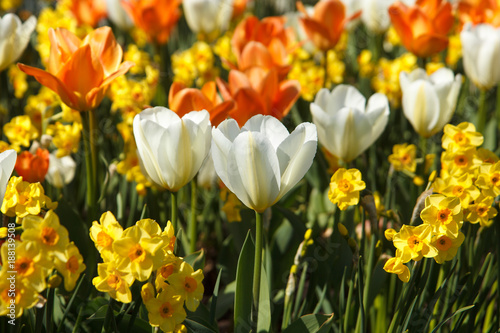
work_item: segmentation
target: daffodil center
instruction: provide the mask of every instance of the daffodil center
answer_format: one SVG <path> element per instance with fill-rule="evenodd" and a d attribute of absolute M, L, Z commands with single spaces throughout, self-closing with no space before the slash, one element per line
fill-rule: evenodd
<path fill-rule="evenodd" d="M 114 274 L 110 274 L 107 279 L 107 282 L 110 287 L 115 290 L 117 290 L 121 287 L 122 281 L 120 277 Z"/>
<path fill-rule="evenodd" d="M 146 253 L 145 251 L 140 244 L 136 244 L 129 250 L 129 254 L 128 255 L 131 261 L 133 262 L 135 261 L 140 262 L 144 261 L 145 257 L 146 257 Z"/>
<path fill-rule="evenodd" d="M 440 251 L 445 251 L 449 250 L 452 245 L 452 242 L 450 238 L 444 235 L 440 237 L 439 238 L 436 243 L 436 248 Z"/>
<path fill-rule="evenodd" d="M 411 162 L 411 158 L 409 154 L 407 153 L 406 153 L 402 155 L 400 159 L 401 163 L 405 165 L 410 163 Z"/>
<path fill-rule="evenodd" d="M 423 248 L 423 244 L 422 240 L 418 237 L 414 235 L 410 237 L 409 237 L 407 241 L 408 245 L 412 250 L 416 252 L 420 252 L 422 249 Z"/>
<path fill-rule="evenodd" d="M 458 185 L 454 187 L 452 192 L 454 196 L 459 197 L 461 197 L 463 195 L 464 191 L 464 187 L 460 185 Z"/>
<path fill-rule="evenodd" d="M 196 290 L 197 288 L 197 283 L 195 279 L 189 276 L 185 278 L 185 280 L 184 287 L 187 292 L 192 292 Z"/>
<path fill-rule="evenodd" d="M 102 231 L 100 231 L 97 236 L 96 242 L 98 246 L 105 248 L 111 245 L 113 241 L 113 238 L 109 236 L 106 232 Z"/>
<path fill-rule="evenodd" d="M 463 155 L 459 155 L 454 158 L 454 160 L 455 164 L 459 167 L 463 168 L 467 166 L 468 165 L 468 161 L 467 158 Z"/>
<path fill-rule="evenodd" d="M 59 239 L 59 236 L 56 230 L 50 227 L 43 227 L 41 233 L 41 238 L 43 243 L 50 246 L 53 246 L 58 243 Z"/>
<path fill-rule="evenodd" d="M 75 256 L 71 256 L 66 263 L 66 269 L 73 274 L 76 273 L 79 267 L 79 263 L 77 257 Z"/>
<path fill-rule="evenodd" d="M 347 180 L 343 179 L 339 181 L 338 186 L 338 187 L 342 192 L 347 193 L 351 191 L 352 189 L 352 184 Z"/>
<path fill-rule="evenodd" d="M 487 215 L 488 211 L 488 207 L 486 205 L 480 204 L 479 204 L 476 209 L 477 213 L 480 217 L 483 217 Z"/>
<path fill-rule="evenodd" d="M 455 143 L 462 146 L 467 144 L 468 142 L 466 135 L 463 134 L 463 133 L 457 132 L 453 137 L 453 141 L 454 139 Z"/>
<path fill-rule="evenodd" d="M 496 173 L 491 176 L 491 181 L 494 186 L 500 186 L 500 174 L 498 173 Z"/>
<path fill-rule="evenodd" d="M 22 257 L 17 259 L 15 265 L 15 269 L 20 275 L 27 276 L 31 275 L 34 271 L 35 270 L 34 263 L 32 259 L 26 257 Z"/>
<path fill-rule="evenodd" d="M 171 304 L 168 302 L 164 302 L 160 307 L 159 312 L 161 317 L 164 318 L 168 318 L 172 317 L 173 313 L 173 310 Z"/>
<path fill-rule="evenodd" d="M 451 216 L 451 211 L 447 208 L 445 208 L 438 211 L 437 218 L 441 224 L 446 224 L 448 223 Z"/>
<path fill-rule="evenodd" d="M 174 270 L 174 266 L 172 264 L 168 264 L 163 266 L 160 268 L 160 273 L 163 278 L 166 279 L 172 274 Z"/>

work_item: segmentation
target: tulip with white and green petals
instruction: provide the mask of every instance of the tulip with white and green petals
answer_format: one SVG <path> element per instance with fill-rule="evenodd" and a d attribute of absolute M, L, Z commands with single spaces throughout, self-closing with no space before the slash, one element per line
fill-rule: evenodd
<path fill-rule="evenodd" d="M 19 58 L 27 46 L 30 39 L 30 35 L 35 30 L 37 20 L 33 15 L 23 23 L 21 21 L 15 14 L 9 13 L 0 18 L 0 71 L 2 71 Z"/>
<path fill-rule="evenodd" d="M 17 153 L 13 150 L 6 150 L 0 154 L 0 206 L 1 206 L 6 190 L 9 179 L 14 169 L 15 164 L 17 159 Z"/>
<path fill-rule="evenodd" d="M 412 125 L 416 132 L 424 138 L 427 138 L 442 130 L 445 125 L 449 122 L 454 112 L 461 85 L 462 79 L 460 74 L 454 75 L 452 70 L 445 68 L 441 68 L 432 74 L 428 76 L 424 69 L 418 68 L 409 73 L 405 72 L 400 72 L 400 84 L 402 92 L 402 105 L 405 116 Z"/>
<path fill-rule="evenodd" d="M 314 124 L 317 126 L 319 142 L 331 153 L 345 162 L 350 162 L 372 145 L 375 141 L 383 132 L 387 124 L 389 113 L 389 106 L 387 97 L 383 94 L 377 93 L 371 96 L 367 104 L 364 96 L 355 88 L 349 85 L 339 85 L 331 91 L 324 88 L 319 91 L 310 107 L 311 112 Z"/>
<path fill-rule="evenodd" d="M 49 167 L 48 171 L 46 175 L 46 180 L 53 186 L 57 188 L 62 188 L 66 185 L 70 183 L 73 179 L 75 175 L 76 165 L 75 161 L 69 155 L 58 158 L 54 150 L 49 156 Z"/>
<path fill-rule="evenodd" d="M 215 32 L 220 33 L 224 32 L 228 27 L 233 11 L 233 0 L 183 0 L 183 7 L 186 20 L 191 30 L 196 33 L 200 33 L 210 35 Z"/>

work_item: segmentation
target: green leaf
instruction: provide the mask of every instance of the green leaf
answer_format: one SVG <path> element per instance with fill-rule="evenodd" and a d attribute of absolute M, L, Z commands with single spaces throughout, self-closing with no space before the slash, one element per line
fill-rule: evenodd
<path fill-rule="evenodd" d="M 184 261 L 191 265 L 195 271 L 198 269 L 203 269 L 205 265 L 205 252 L 202 248 L 201 250 L 195 252 L 184 257 Z"/>
<path fill-rule="evenodd" d="M 251 327 L 252 294 L 254 258 L 254 246 L 249 230 L 248 232 L 238 260 L 236 278 L 236 287 L 234 307 L 234 319 L 235 331 L 238 332 L 250 331 Z"/>
<path fill-rule="evenodd" d="M 322 333 L 327 332 L 330 327 L 333 318 L 333 314 L 329 315 L 319 315 L 309 314 L 311 315 L 306 315 L 293 322 L 290 326 L 283 331 L 283 333 L 306 333 L 304 332 L 313 333 Z"/>
<path fill-rule="evenodd" d="M 210 322 L 215 323 L 215 319 L 217 307 L 217 302 L 218 298 L 220 281 L 222 273 L 222 269 L 220 269 L 218 275 L 214 289 L 210 307 Z"/>
<path fill-rule="evenodd" d="M 269 332 L 271 325 L 271 309 L 270 305 L 271 301 L 270 299 L 268 281 L 265 270 L 262 264 L 261 275 L 260 290 L 259 305 L 259 309 L 257 325 L 257 332 Z"/>
<path fill-rule="evenodd" d="M 199 333 L 211 333 L 218 332 L 211 328 L 195 321 L 188 319 L 184 320 L 184 324 L 188 330 L 188 332 Z"/>
<path fill-rule="evenodd" d="M 455 316 L 461 313 L 469 310 L 473 308 L 476 305 L 471 305 L 459 309 L 449 316 L 444 320 L 436 326 L 432 332 L 433 333 L 439 332 L 439 330 L 447 321 L 451 319 Z"/>

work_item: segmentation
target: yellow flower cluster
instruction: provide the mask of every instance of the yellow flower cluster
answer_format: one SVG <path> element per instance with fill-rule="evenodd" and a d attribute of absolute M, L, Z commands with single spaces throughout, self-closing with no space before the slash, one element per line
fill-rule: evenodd
<path fill-rule="evenodd" d="M 20 150 L 20 146 L 29 147 L 31 141 L 39 137 L 39 132 L 33 124 L 29 116 L 24 115 L 13 117 L 8 123 L 3 126 L 3 131 L 8 140 L 10 141 L 12 148 L 19 152 Z"/>
<path fill-rule="evenodd" d="M 242 204 L 235 194 L 228 190 L 227 187 L 223 186 L 220 191 L 220 199 L 225 202 L 221 210 L 226 214 L 227 222 L 241 222 L 242 220 L 240 213 L 241 207 L 242 209 Z"/>
<path fill-rule="evenodd" d="M 81 134 L 81 124 L 77 122 L 73 122 L 73 123 L 69 125 L 65 125 L 57 121 L 56 123 L 48 126 L 46 133 L 52 136 L 53 138 L 52 142 L 57 149 L 56 157 L 60 158 L 69 155 L 78 151 Z"/>
<path fill-rule="evenodd" d="M 491 151 L 479 147 L 483 142 L 483 136 L 476 130 L 474 125 L 466 121 L 456 126 L 449 124 L 445 126 L 442 141 L 442 146 L 445 150 L 441 156 L 441 163 L 442 167 L 440 177 L 435 180 L 433 184 L 434 191 L 445 195 L 459 198 L 465 211 L 465 219 L 471 223 L 478 223 L 482 226 L 491 226 L 492 218 L 497 215 L 497 211 L 492 205 L 495 197 L 500 194 L 500 165 L 499 158 Z"/>
<path fill-rule="evenodd" d="M 400 106 L 401 102 L 401 92 L 399 80 L 399 76 L 402 71 L 410 72 L 417 67 L 417 57 L 410 53 L 406 53 L 401 56 L 393 60 L 382 58 L 379 61 L 372 72 L 373 76 L 371 80 L 371 85 L 376 92 L 385 94 L 389 100 L 390 104 L 395 108 Z M 369 71 L 363 68 L 364 65 L 359 67 L 361 71 Z"/>
<path fill-rule="evenodd" d="M 50 210 L 44 217 L 29 215 L 22 219 L 22 226 L 23 232 L 19 240 L 9 237 L 0 250 L 3 265 L 0 274 L 0 316 L 10 313 L 12 300 L 16 303 L 14 316 L 18 317 L 22 315 L 23 311 L 36 305 L 40 297 L 39 293 L 48 287 L 57 287 L 53 284 L 49 285 L 47 278 L 52 281 L 57 274 L 54 269 L 64 278 L 64 288 L 68 291 L 73 290 L 80 275 L 86 268 L 82 257 L 74 243 L 69 241 L 68 232 L 65 227 L 61 225 L 58 217 L 54 211 Z M 8 279 L 11 275 L 11 271 L 16 271 L 15 280 Z M 9 228 L 15 229 L 15 223 L 9 223 Z M 8 292 L 15 289 L 15 294 Z M 14 289 L 11 284 L 16 284 Z"/>
<path fill-rule="evenodd" d="M 445 261 L 452 260 L 456 254 L 465 237 L 460 230 L 463 224 L 463 214 L 459 199 L 455 197 L 447 197 L 441 194 L 429 195 L 425 200 L 425 207 L 420 214 L 423 224 L 416 226 L 403 225 L 398 233 L 393 229 L 386 230 L 385 234 L 387 239 L 394 242 L 393 243 L 396 248 L 396 256 L 388 260 L 384 266 L 384 268 L 387 272 L 397 274 L 400 279 L 404 282 L 408 282 L 410 278 L 410 273 L 408 268 L 405 264 L 411 260 L 418 261 L 424 257 L 433 258 L 437 263 L 441 264 Z"/>
<path fill-rule="evenodd" d="M 416 170 L 416 151 L 417 149 L 415 145 L 411 144 L 403 143 L 405 144 L 397 144 L 393 146 L 393 153 L 387 158 L 393 167 L 397 171 L 407 171 L 413 174 Z"/>
<path fill-rule="evenodd" d="M 57 202 L 53 202 L 49 197 L 45 195 L 44 189 L 40 183 L 31 183 L 24 181 L 22 177 L 18 177 L 12 176 L 8 182 L 5 196 L 1 208 L 1 212 L 7 216 L 12 217 L 16 216 L 20 218 L 23 218 L 29 215 L 38 215 L 44 209 L 53 209 L 57 208 Z"/>
<path fill-rule="evenodd" d="M 334 84 L 338 84 L 343 82 L 345 69 L 345 65 L 339 55 L 341 55 L 334 50 L 328 50 L 326 58 L 327 81 L 325 85 L 325 60 L 323 56 L 318 57 L 313 54 L 308 53 L 305 49 L 298 48 L 291 57 L 291 69 L 288 75 L 288 79 L 294 80 L 298 80 L 301 86 L 301 97 L 305 100 L 312 101 L 319 90 L 324 87 L 329 89 Z"/>
<path fill-rule="evenodd" d="M 365 182 L 361 180 L 361 172 L 356 169 L 351 169 L 347 170 L 343 168 L 339 168 L 333 175 L 331 179 L 328 196 L 331 202 L 337 205 L 339 209 L 344 210 L 349 206 L 358 204 L 359 200 L 359 192 L 366 188 Z"/>
<path fill-rule="evenodd" d="M 81 25 L 79 26 L 76 19 L 69 8 L 70 8 L 72 0 L 61 0 L 57 2 L 55 10 L 48 6 L 41 11 L 38 17 L 36 30 L 37 32 L 37 38 L 36 49 L 40 55 L 43 65 L 47 64 L 50 52 L 50 40 L 47 32 L 49 28 L 57 27 L 66 29 L 75 34 L 77 37 L 82 38 L 92 31 L 92 27 L 85 25 Z"/>
<path fill-rule="evenodd" d="M 12 64 L 9 68 L 8 71 L 8 75 L 14 89 L 14 94 L 15 98 L 19 99 L 23 97 L 25 92 L 28 88 L 27 79 L 27 74 L 26 74 L 19 69 L 16 64 Z"/>
<path fill-rule="evenodd" d="M 24 113 L 30 117 L 31 121 L 40 133 L 42 130 L 42 121 L 52 116 L 55 107 L 60 104 L 59 98 L 53 91 L 46 87 L 42 86 L 37 94 L 28 96 L 26 104 L 24 108 Z"/>
<path fill-rule="evenodd" d="M 451 36 L 450 36 L 447 50 L 446 59 L 446 64 L 451 68 L 456 68 L 456 65 L 458 62 L 462 57 L 462 46 L 459 33 L 456 34 Z"/>
<path fill-rule="evenodd" d="M 18 7 L 22 4 L 23 0 L 0 0 L 0 10 L 3 11 L 9 11 Z"/>
<path fill-rule="evenodd" d="M 175 239 L 173 227 L 169 221 L 163 232 L 156 221 L 149 219 L 142 219 L 133 226 L 124 230 L 110 211 L 101 215 L 100 222 L 94 221 L 90 231 L 90 236 L 101 255 L 103 263 L 98 264 L 98 275 L 92 281 L 97 290 L 108 293 L 112 298 L 124 303 L 129 303 L 132 299 L 130 288 L 135 280 L 143 282 L 154 276 L 154 282 L 143 285 L 141 293 L 142 299 L 148 310 L 150 324 L 155 327 L 159 327 L 166 332 L 170 332 L 180 327 L 186 316 L 184 304 L 189 311 L 195 311 L 203 296 L 204 288 L 202 283 L 203 275 L 201 269 L 194 271 L 192 267 L 181 258 L 174 255 Z"/>
<path fill-rule="evenodd" d="M 219 68 L 215 66 L 215 59 L 214 54 L 210 45 L 201 41 L 199 41 L 194 43 L 192 47 L 184 51 L 174 53 L 171 58 L 174 81 L 184 83 L 188 88 L 194 85 L 197 87 L 201 87 L 207 82 L 214 81 L 217 76 L 219 76 Z"/>
<path fill-rule="evenodd" d="M 232 50 L 231 41 L 232 36 L 234 31 L 228 31 L 217 39 L 213 48 L 213 52 L 221 59 L 226 59 L 230 63 L 234 64 L 238 62 Z M 228 70 L 231 68 L 224 62 L 222 62 L 222 67 Z"/>

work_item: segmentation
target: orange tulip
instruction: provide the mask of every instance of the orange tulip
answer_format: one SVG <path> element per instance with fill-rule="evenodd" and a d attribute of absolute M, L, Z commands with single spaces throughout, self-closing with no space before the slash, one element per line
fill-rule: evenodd
<path fill-rule="evenodd" d="M 234 69 L 245 71 L 253 66 L 257 66 L 269 69 L 276 67 L 281 78 L 285 77 L 291 67 L 287 63 L 287 56 L 292 50 L 298 46 L 292 29 L 284 27 L 285 17 L 267 17 L 261 20 L 254 16 L 250 16 L 238 24 L 234 32 L 231 42 L 233 51 L 237 59 L 238 67 L 230 66 Z"/>
<path fill-rule="evenodd" d="M 76 18 L 79 25 L 86 24 L 95 27 L 99 21 L 107 16 L 106 4 L 104 0 L 72 0 L 70 5 L 70 9 Z"/>
<path fill-rule="evenodd" d="M 122 50 L 116 41 L 110 27 L 103 27 L 95 30 L 85 37 L 83 41 L 67 30 L 59 28 L 55 30 L 49 28 L 49 35 L 51 42 L 51 52 L 49 58 L 47 71 L 19 63 L 18 67 L 27 74 L 34 76 L 36 80 L 57 93 L 65 104 L 73 109 L 80 111 L 86 111 L 91 110 L 98 106 L 102 100 L 110 83 L 119 76 L 124 74 L 135 64 L 127 61 L 122 63 Z"/>
<path fill-rule="evenodd" d="M 313 17 L 309 16 L 301 1 L 296 3 L 298 10 L 306 16 L 301 18 L 300 19 L 301 24 L 309 38 L 317 48 L 323 51 L 326 51 L 335 47 L 340 38 L 346 24 L 350 21 L 362 15 L 360 10 L 347 18 L 345 6 L 340 0 L 325 0 L 323 1 L 319 1 L 314 7 Z"/>
<path fill-rule="evenodd" d="M 47 149 L 38 148 L 35 155 L 28 151 L 24 151 L 18 155 L 15 166 L 15 169 L 18 175 L 23 177 L 23 181 L 24 180 L 31 183 L 39 182 L 43 182 L 48 171 L 49 165 L 49 153 Z"/>
<path fill-rule="evenodd" d="M 217 83 L 220 92 L 224 100 L 234 100 L 236 106 L 228 115 L 235 119 L 241 127 L 244 125 L 248 119 L 257 114 L 270 115 L 280 119 L 287 115 L 293 105 L 298 98 L 300 93 L 300 85 L 298 81 L 294 80 L 278 81 L 278 73 L 276 68 L 268 70 L 258 67 L 253 67 L 245 73 L 235 70 L 231 70 L 229 74 L 229 84 L 217 77 Z"/>
<path fill-rule="evenodd" d="M 439 0 L 417 0 L 415 6 L 409 7 L 399 1 L 393 4 L 389 9 L 389 13 L 392 23 L 402 42 L 406 49 L 419 57 L 427 57 L 435 54 L 445 49 L 448 45 L 448 34 L 453 24 L 452 7 L 450 3 Z"/>
<path fill-rule="evenodd" d="M 133 20 L 137 27 L 145 31 L 150 40 L 159 44 L 163 44 L 168 41 L 171 31 L 174 29 L 181 14 L 179 7 L 182 1 L 180 0 L 122 0 L 123 7 Z"/>
<path fill-rule="evenodd" d="M 218 95 L 216 89 L 216 84 L 213 80 L 204 84 L 201 90 L 194 88 L 187 88 L 182 82 L 175 82 L 171 85 L 169 93 L 169 101 L 170 109 L 177 113 L 181 117 L 192 111 L 196 111 L 207 110 L 210 114 L 210 121 L 213 126 L 218 126 L 222 121 L 226 119 L 229 113 L 234 107 L 234 102 L 230 100 L 224 102 Z"/>
<path fill-rule="evenodd" d="M 472 22 L 472 24 L 488 23 L 489 24 L 496 27 L 500 27 L 500 1 L 496 0 L 462 0 L 458 3 L 457 10 L 457 15 L 461 23 L 460 30 L 463 25 L 468 22 Z"/>

